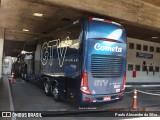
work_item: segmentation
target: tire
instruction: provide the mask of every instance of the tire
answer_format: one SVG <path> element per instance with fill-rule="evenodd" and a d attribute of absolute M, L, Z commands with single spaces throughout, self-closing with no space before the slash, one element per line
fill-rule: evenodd
<path fill-rule="evenodd" d="M 21 77 L 24 81 L 24 75 L 25 74 L 21 73 Z"/>
<path fill-rule="evenodd" d="M 26 72 L 23 77 L 24 77 L 24 80 L 26 80 L 27 76 Z"/>
<path fill-rule="evenodd" d="M 51 94 L 51 87 L 50 83 L 46 81 L 45 83 L 44 81 L 44 91 L 46 96 L 50 96 Z"/>
<path fill-rule="evenodd" d="M 58 90 L 58 85 L 56 84 L 52 86 L 52 91 L 53 99 L 58 102 L 61 101 L 60 97 L 59 88 Z"/>
<path fill-rule="evenodd" d="M 27 77 L 27 73 L 25 73 L 24 76 L 24 80 L 27 82 L 29 82 Z"/>

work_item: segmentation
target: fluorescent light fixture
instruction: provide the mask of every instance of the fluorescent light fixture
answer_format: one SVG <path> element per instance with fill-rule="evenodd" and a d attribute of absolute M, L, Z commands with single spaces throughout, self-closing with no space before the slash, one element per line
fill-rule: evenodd
<path fill-rule="evenodd" d="M 40 17 L 44 16 L 43 15 L 42 13 L 33 13 L 33 16 Z"/>
<path fill-rule="evenodd" d="M 154 39 L 158 39 L 160 37 L 154 36 L 150 38 Z"/>
<path fill-rule="evenodd" d="M 30 30 L 27 29 L 23 29 L 24 32 L 28 32 Z"/>

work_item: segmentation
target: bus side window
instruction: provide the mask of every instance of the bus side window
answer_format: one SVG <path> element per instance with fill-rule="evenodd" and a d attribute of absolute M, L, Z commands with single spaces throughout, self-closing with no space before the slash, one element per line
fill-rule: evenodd
<path fill-rule="evenodd" d="M 81 26 L 80 21 L 79 23 L 70 25 L 63 28 L 57 31 L 56 32 L 54 35 L 56 38 L 60 40 L 59 46 L 60 48 L 67 47 L 78 49 L 79 47 L 79 39 L 81 28 Z"/>
<path fill-rule="evenodd" d="M 53 49 L 53 58 L 57 58 L 58 57 L 57 50 L 58 49 Z"/>

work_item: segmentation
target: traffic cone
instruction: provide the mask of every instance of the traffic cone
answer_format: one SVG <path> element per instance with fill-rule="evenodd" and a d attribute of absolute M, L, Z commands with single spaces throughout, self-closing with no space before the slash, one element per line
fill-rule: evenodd
<path fill-rule="evenodd" d="M 137 109 L 137 91 L 138 90 L 134 89 L 133 99 L 132 106 L 133 109 Z"/>
<path fill-rule="evenodd" d="M 14 76 L 14 72 L 12 72 L 11 81 L 11 83 L 14 83 L 15 81 Z"/>

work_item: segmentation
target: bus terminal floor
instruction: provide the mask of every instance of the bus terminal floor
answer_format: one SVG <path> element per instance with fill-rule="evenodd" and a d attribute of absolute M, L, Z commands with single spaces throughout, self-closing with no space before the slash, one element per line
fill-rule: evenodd
<path fill-rule="evenodd" d="M 19 78 L 17 78 L 15 83 L 9 85 L 9 81 L 7 77 L 3 77 L 3 78 L 0 84 L 0 89 L 1 87 L 0 94 L 0 111 L 77 111 L 82 110 L 80 107 L 78 108 L 64 102 L 55 102 L 52 97 L 46 97 L 42 89 L 40 89 L 36 86 Z M 134 88 L 126 88 L 125 93 L 123 100 L 115 103 L 99 105 L 97 106 L 92 106 L 91 105 L 89 109 L 86 110 L 109 110 L 130 111 L 132 107 L 133 93 L 134 92 L 132 92 Z M 160 111 L 160 105 L 159 100 L 160 102 L 160 96 L 154 96 L 141 93 L 138 92 L 137 99 L 137 107 L 146 111 Z M 140 90 L 153 93 L 160 94 L 160 88 L 158 87 L 156 88 L 139 88 Z"/>

